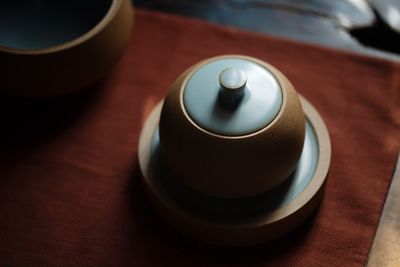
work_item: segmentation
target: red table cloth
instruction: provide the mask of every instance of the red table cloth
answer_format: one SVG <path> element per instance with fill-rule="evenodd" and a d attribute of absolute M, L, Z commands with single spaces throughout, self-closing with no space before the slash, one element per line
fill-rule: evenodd
<path fill-rule="evenodd" d="M 67 97 L 38 101 L 1 96 L 0 101 L 1 116 L 0 150 L 0 266 L 282 266 L 361 266 L 365 264 L 387 191 L 400 143 L 400 64 L 392 62 L 254 34 L 190 19 L 141 10 L 137 10 L 131 43 L 121 61 L 104 80 L 80 93 Z M 298 229 L 272 243 L 246 249 L 226 249 L 201 244 L 186 238 L 167 227 L 153 211 L 144 197 L 141 188 L 137 153 L 139 132 L 149 111 L 165 94 L 169 86 L 180 73 L 193 64 L 203 59 L 220 54 L 241 54 L 257 57 L 277 67 L 291 80 L 297 90 L 313 104 L 325 120 L 331 136 L 333 154 L 323 202 L 311 218 Z"/>

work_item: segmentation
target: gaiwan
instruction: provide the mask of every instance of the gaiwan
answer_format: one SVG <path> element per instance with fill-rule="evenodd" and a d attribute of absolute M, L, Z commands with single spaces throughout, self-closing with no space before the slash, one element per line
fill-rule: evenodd
<path fill-rule="evenodd" d="M 180 75 L 172 85 L 164 100 L 153 109 L 142 130 L 139 145 L 139 159 L 146 193 L 153 206 L 167 222 L 179 231 L 193 238 L 213 244 L 233 246 L 251 245 L 268 241 L 286 233 L 301 223 L 317 206 L 322 197 L 324 184 L 330 163 L 330 142 L 328 132 L 322 119 L 309 102 L 299 95 L 286 77 L 274 67 L 258 59 L 236 55 L 225 55 L 204 60 L 193 66 Z"/>

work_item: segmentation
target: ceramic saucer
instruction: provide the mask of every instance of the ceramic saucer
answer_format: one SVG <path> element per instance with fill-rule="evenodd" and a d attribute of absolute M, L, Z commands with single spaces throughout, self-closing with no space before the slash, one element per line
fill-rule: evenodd
<path fill-rule="evenodd" d="M 188 188 L 178 182 L 174 176 L 169 174 L 168 170 L 163 165 L 158 153 L 159 145 L 158 124 L 162 106 L 162 102 L 155 107 L 147 119 L 141 134 L 139 144 L 139 162 L 143 177 L 143 182 L 146 193 L 154 207 L 167 222 L 177 230 L 193 238 L 218 245 L 235 246 L 252 245 L 268 241 L 284 234 L 291 230 L 305 220 L 310 213 L 317 207 L 322 197 L 324 184 L 330 163 L 331 151 L 330 139 L 325 125 L 318 113 L 307 100 L 301 98 L 306 120 L 306 134 L 302 154 L 296 170 L 283 183 L 273 190 L 253 197 L 236 199 L 227 199 L 211 197 Z"/>

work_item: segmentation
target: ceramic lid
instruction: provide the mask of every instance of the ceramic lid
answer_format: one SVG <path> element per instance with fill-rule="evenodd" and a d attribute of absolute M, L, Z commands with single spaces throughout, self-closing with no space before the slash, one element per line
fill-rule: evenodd
<path fill-rule="evenodd" d="M 237 136 L 249 134 L 258 131 L 271 123 L 278 114 L 281 108 L 283 100 L 282 92 L 278 81 L 268 69 L 254 61 L 233 56 L 229 58 L 216 59 L 207 63 L 202 65 L 189 76 L 185 85 L 183 93 L 183 103 L 187 113 L 193 121 L 201 127 L 213 133 L 230 136 Z"/>

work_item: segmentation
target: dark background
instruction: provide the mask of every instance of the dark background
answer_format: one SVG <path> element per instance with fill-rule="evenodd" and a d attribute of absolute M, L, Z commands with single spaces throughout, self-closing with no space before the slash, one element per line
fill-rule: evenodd
<path fill-rule="evenodd" d="M 253 31 L 321 45 L 381 57 L 398 60 L 400 53 L 400 0 L 337 0 L 333 1 L 315 0 L 302 1 L 296 0 L 134 0 L 135 6 L 204 19 L 216 23 L 233 26 Z"/>

